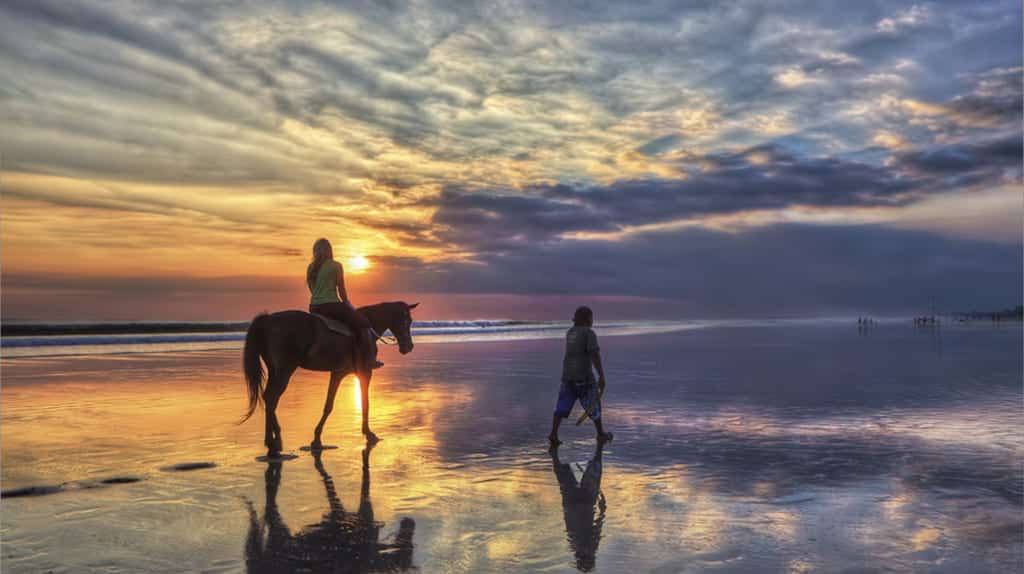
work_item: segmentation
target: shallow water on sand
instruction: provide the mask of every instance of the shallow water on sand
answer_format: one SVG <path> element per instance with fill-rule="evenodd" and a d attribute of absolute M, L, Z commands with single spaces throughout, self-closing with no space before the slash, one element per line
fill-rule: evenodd
<path fill-rule="evenodd" d="M 956 327 L 931 330 L 884 324 L 864 333 L 846 325 L 703 328 L 661 335 L 601 337 L 609 378 L 604 417 L 617 438 L 599 452 L 590 426 L 563 425 L 564 444 L 554 459 L 544 441 L 557 388 L 562 343 L 554 340 L 422 345 L 403 358 L 388 347 L 372 386 L 371 423 L 383 440 L 368 452 L 360 439 L 358 387 L 346 380 L 323 437 L 334 448 L 317 457 L 303 451 L 323 406 L 327 375 L 302 371 L 294 377 L 278 411 L 286 449 L 299 456 L 280 463 L 261 463 L 262 417 L 235 426 L 245 403 L 238 351 L 3 360 L 2 481 L 6 495 L 0 515 L 2 572 L 366 572 L 370 571 L 473 572 L 1015 572 L 1023 568 L 1021 328 Z"/>

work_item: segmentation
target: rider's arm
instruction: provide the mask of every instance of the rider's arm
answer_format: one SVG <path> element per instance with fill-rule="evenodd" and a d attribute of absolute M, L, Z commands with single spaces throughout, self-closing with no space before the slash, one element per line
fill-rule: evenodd
<path fill-rule="evenodd" d="M 343 266 L 339 263 L 337 263 L 338 267 L 337 282 L 337 288 L 341 301 L 348 301 L 348 297 L 347 292 L 344 281 L 344 275 Z"/>

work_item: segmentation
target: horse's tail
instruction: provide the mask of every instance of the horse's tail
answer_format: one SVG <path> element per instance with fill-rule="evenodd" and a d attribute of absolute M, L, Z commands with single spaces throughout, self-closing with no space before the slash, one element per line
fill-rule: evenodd
<path fill-rule="evenodd" d="M 265 347 L 265 322 L 268 317 L 268 313 L 261 313 L 254 318 L 247 331 L 243 354 L 243 368 L 246 379 L 249 403 L 247 411 L 238 423 L 241 424 L 251 417 L 261 401 L 262 390 L 264 381 L 264 371 L 261 362 L 261 355 Z"/>

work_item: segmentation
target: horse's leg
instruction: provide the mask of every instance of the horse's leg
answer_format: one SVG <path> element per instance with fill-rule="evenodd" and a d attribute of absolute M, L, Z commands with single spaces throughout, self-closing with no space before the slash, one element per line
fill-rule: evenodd
<path fill-rule="evenodd" d="M 331 373 L 329 386 L 322 416 L 315 429 L 315 435 L 310 447 L 314 451 L 322 448 L 321 436 L 324 425 L 333 409 L 334 404 L 337 391 L 345 373 L 342 371 L 335 371 Z"/>
<path fill-rule="evenodd" d="M 266 442 L 268 449 L 268 456 L 279 456 L 283 448 L 281 429 L 276 416 L 276 407 L 281 396 L 284 392 L 290 379 L 296 367 L 292 366 L 287 368 L 276 368 L 272 369 L 268 378 L 267 388 L 264 393 L 264 400 L 267 419 L 266 424 Z"/>
<path fill-rule="evenodd" d="M 268 457 L 276 456 L 280 454 L 280 447 L 276 446 L 277 442 L 275 438 L 275 412 L 277 403 L 280 395 L 277 389 L 268 382 L 268 385 L 263 396 L 265 412 L 265 445 L 268 449 Z M 270 381 L 274 381 L 271 377 Z"/>
<path fill-rule="evenodd" d="M 358 377 L 361 388 L 362 409 L 362 431 L 368 443 L 372 444 L 377 442 L 379 439 L 376 434 L 371 431 L 368 424 L 369 414 L 369 391 L 370 381 L 372 377 L 372 370 L 366 368 L 365 372 L 358 373 Z"/>

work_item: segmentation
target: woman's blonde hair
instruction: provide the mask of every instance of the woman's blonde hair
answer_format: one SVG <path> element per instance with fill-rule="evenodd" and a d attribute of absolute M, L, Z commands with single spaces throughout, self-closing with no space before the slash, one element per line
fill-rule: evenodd
<path fill-rule="evenodd" d="M 333 249 L 331 244 L 327 238 L 319 238 L 314 242 L 312 250 L 313 258 L 307 269 L 307 283 L 311 288 L 315 281 L 318 273 L 324 262 L 333 259 Z"/>

